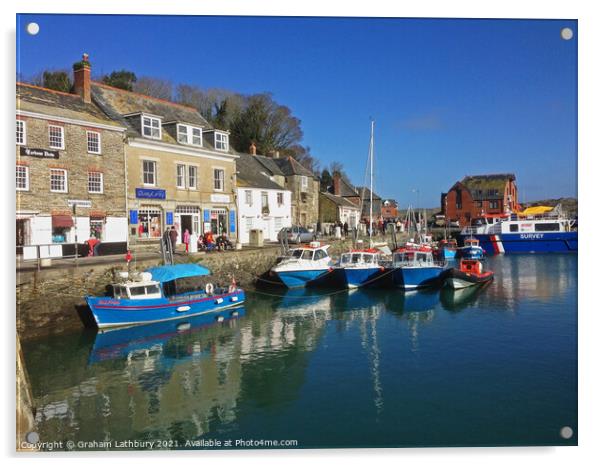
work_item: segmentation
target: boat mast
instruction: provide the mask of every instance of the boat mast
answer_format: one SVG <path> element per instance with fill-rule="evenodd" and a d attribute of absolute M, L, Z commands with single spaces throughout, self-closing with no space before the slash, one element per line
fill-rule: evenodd
<path fill-rule="evenodd" d="M 371 120 L 371 125 L 370 146 L 369 150 L 370 170 L 370 220 L 369 239 L 369 243 L 370 249 L 372 246 L 373 215 L 373 156 L 374 134 L 374 120 Z"/>

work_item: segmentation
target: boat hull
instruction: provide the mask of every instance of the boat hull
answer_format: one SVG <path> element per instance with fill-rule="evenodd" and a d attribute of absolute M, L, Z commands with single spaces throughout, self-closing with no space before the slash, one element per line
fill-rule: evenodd
<path fill-rule="evenodd" d="M 456 258 L 457 253 L 457 249 L 448 248 L 444 247 L 441 251 L 441 255 L 443 259 L 448 260 Z"/>
<path fill-rule="evenodd" d="M 349 268 L 343 267 L 335 270 L 339 282 L 344 286 L 350 289 L 353 289 L 372 284 L 377 282 L 384 274 L 384 269 L 380 267 L 360 268 Z"/>
<path fill-rule="evenodd" d="M 451 269 L 446 273 L 445 282 L 446 285 L 454 289 L 459 289 L 466 288 L 470 286 L 481 285 L 492 280 L 494 276 L 493 272 L 486 272 L 479 274 L 471 274 L 455 269 Z"/>
<path fill-rule="evenodd" d="M 462 239 L 471 237 L 478 239 L 480 245 L 488 255 L 523 253 L 557 253 L 578 252 L 578 232 L 550 232 L 548 233 L 509 233 L 492 235 L 486 234 L 467 235 L 461 236 Z"/>
<path fill-rule="evenodd" d="M 472 247 L 468 247 L 464 248 L 458 249 L 460 257 L 467 259 L 474 259 L 478 260 L 482 259 L 484 255 L 484 251 L 482 248 Z"/>
<path fill-rule="evenodd" d="M 436 286 L 440 284 L 440 278 L 442 273 L 445 269 L 443 267 L 435 266 L 430 267 L 397 267 L 392 272 L 392 279 L 394 286 L 408 290 L 427 287 Z"/>
<path fill-rule="evenodd" d="M 231 293 L 208 295 L 190 295 L 176 299 L 164 298 L 137 300 L 116 299 L 108 297 L 95 297 L 89 296 L 85 298 L 98 328 L 104 328 L 145 324 L 174 320 L 205 314 L 241 305 L 245 300 L 245 292 L 239 289 Z"/>
<path fill-rule="evenodd" d="M 302 270 L 294 270 L 272 271 L 288 288 L 301 288 L 309 285 L 313 282 L 320 278 L 330 270 L 326 268 L 324 269 Z"/>

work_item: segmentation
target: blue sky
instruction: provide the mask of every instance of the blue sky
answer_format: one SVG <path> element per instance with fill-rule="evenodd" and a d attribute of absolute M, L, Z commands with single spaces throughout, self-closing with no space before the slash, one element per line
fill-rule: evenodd
<path fill-rule="evenodd" d="M 354 184 L 363 184 L 368 150 L 370 117 L 375 118 L 375 189 L 381 196 L 396 198 L 404 207 L 419 200 L 422 207 L 438 206 L 440 193 L 467 174 L 515 172 L 521 201 L 577 194 L 577 22 L 572 20 L 501 20 L 205 17 L 61 15 L 23 15 L 17 18 L 17 70 L 27 77 L 45 68 L 68 68 L 86 52 L 90 54 L 94 74 L 125 68 L 142 75 L 161 77 L 175 82 L 230 89 L 242 93 L 271 92 L 279 103 L 289 106 L 302 123 L 304 142 L 325 167 L 333 161 L 342 161 Z M 40 33 L 34 37 L 24 33 L 26 23 L 33 21 L 40 23 Z M 573 40 L 562 40 L 559 31 L 566 26 L 574 30 Z"/>

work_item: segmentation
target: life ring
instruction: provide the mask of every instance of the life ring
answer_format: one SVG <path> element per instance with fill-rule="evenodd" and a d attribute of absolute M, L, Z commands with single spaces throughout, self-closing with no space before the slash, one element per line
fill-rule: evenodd
<path fill-rule="evenodd" d="M 212 283 L 207 283 L 205 289 L 205 290 L 208 295 L 212 295 L 214 291 L 214 287 Z"/>
<path fill-rule="evenodd" d="M 234 293 L 236 290 L 237 289 L 235 285 L 233 284 L 231 284 L 228 289 L 228 293 Z"/>

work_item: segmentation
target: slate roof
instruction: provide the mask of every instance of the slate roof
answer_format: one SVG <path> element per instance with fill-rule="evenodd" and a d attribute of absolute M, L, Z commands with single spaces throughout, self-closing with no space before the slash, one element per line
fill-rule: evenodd
<path fill-rule="evenodd" d="M 237 187 L 248 187 L 266 189 L 271 189 L 286 190 L 284 188 L 269 178 L 270 173 L 265 168 L 263 164 L 258 160 L 257 156 L 253 156 L 248 154 L 240 153 L 239 157 L 236 161 L 237 179 Z"/>
<path fill-rule="evenodd" d="M 338 195 L 345 197 L 356 197 L 361 196 L 359 192 L 356 188 L 341 177 L 340 180 L 340 194 Z"/>
<path fill-rule="evenodd" d="M 369 202 L 370 196 L 370 189 L 366 187 L 361 187 L 359 186 L 355 188 L 365 202 Z M 373 201 L 380 201 L 382 200 L 380 196 L 378 196 L 374 191 L 372 194 Z"/>
<path fill-rule="evenodd" d="M 127 127 L 127 134 L 131 137 L 143 137 L 138 127 L 132 119 L 132 115 L 143 113 L 161 117 L 163 126 L 161 142 L 168 143 L 189 148 L 194 148 L 194 146 L 180 144 L 174 136 L 175 131 L 167 131 L 165 125 L 172 123 L 188 123 L 202 128 L 204 133 L 215 129 L 200 114 L 195 108 L 185 105 L 117 88 L 93 81 L 91 85 L 93 99 L 107 115 Z M 207 138 L 203 138 L 203 146 L 198 149 L 206 149 L 215 150 L 213 146 L 209 143 Z M 237 155 L 230 144 L 227 154 Z"/>
<path fill-rule="evenodd" d="M 471 193 L 474 200 L 484 199 L 499 199 L 503 198 L 505 186 L 508 180 L 514 181 L 516 179 L 514 174 L 508 173 L 504 174 L 492 174 L 482 175 L 466 176 L 461 182 Z M 489 194 L 489 190 L 497 190 L 497 194 Z"/>
<path fill-rule="evenodd" d="M 281 169 L 277 163 L 276 163 L 274 158 L 260 155 L 253 156 L 256 161 L 260 164 L 273 175 L 285 176 L 284 172 Z"/>
<path fill-rule="evenodd" d="M 276 158 L 272 159 L 278 166 L 282 172 L 285 176 L 298 175 L 303 176 L 314 177 L 314 174 L 310 170 L 303 166 L 297 161 L 293 157 L 289 156 L 290 157 Z"/>
<path fill-rule="evenodd" d="M 60 117 L 112 126 L 119 128 L 125 125 L 112 120 L 97 106 L 93 103 L 85 103 L 79 95 L 66 93 L 27 84 L 23 83 L 16 83 L 17 110 L 21 110 L 38 113 L 50 116 Z"/>
<path fill-rule="evenodd" d="M 336 204 L 336 205 L 344 207 L 353 208 L 359 210 L 359 206 L 350 201 L 344 197 L 335 195 L 331 193 L 325 192 L 319 193 L 324 196 Z"/>

